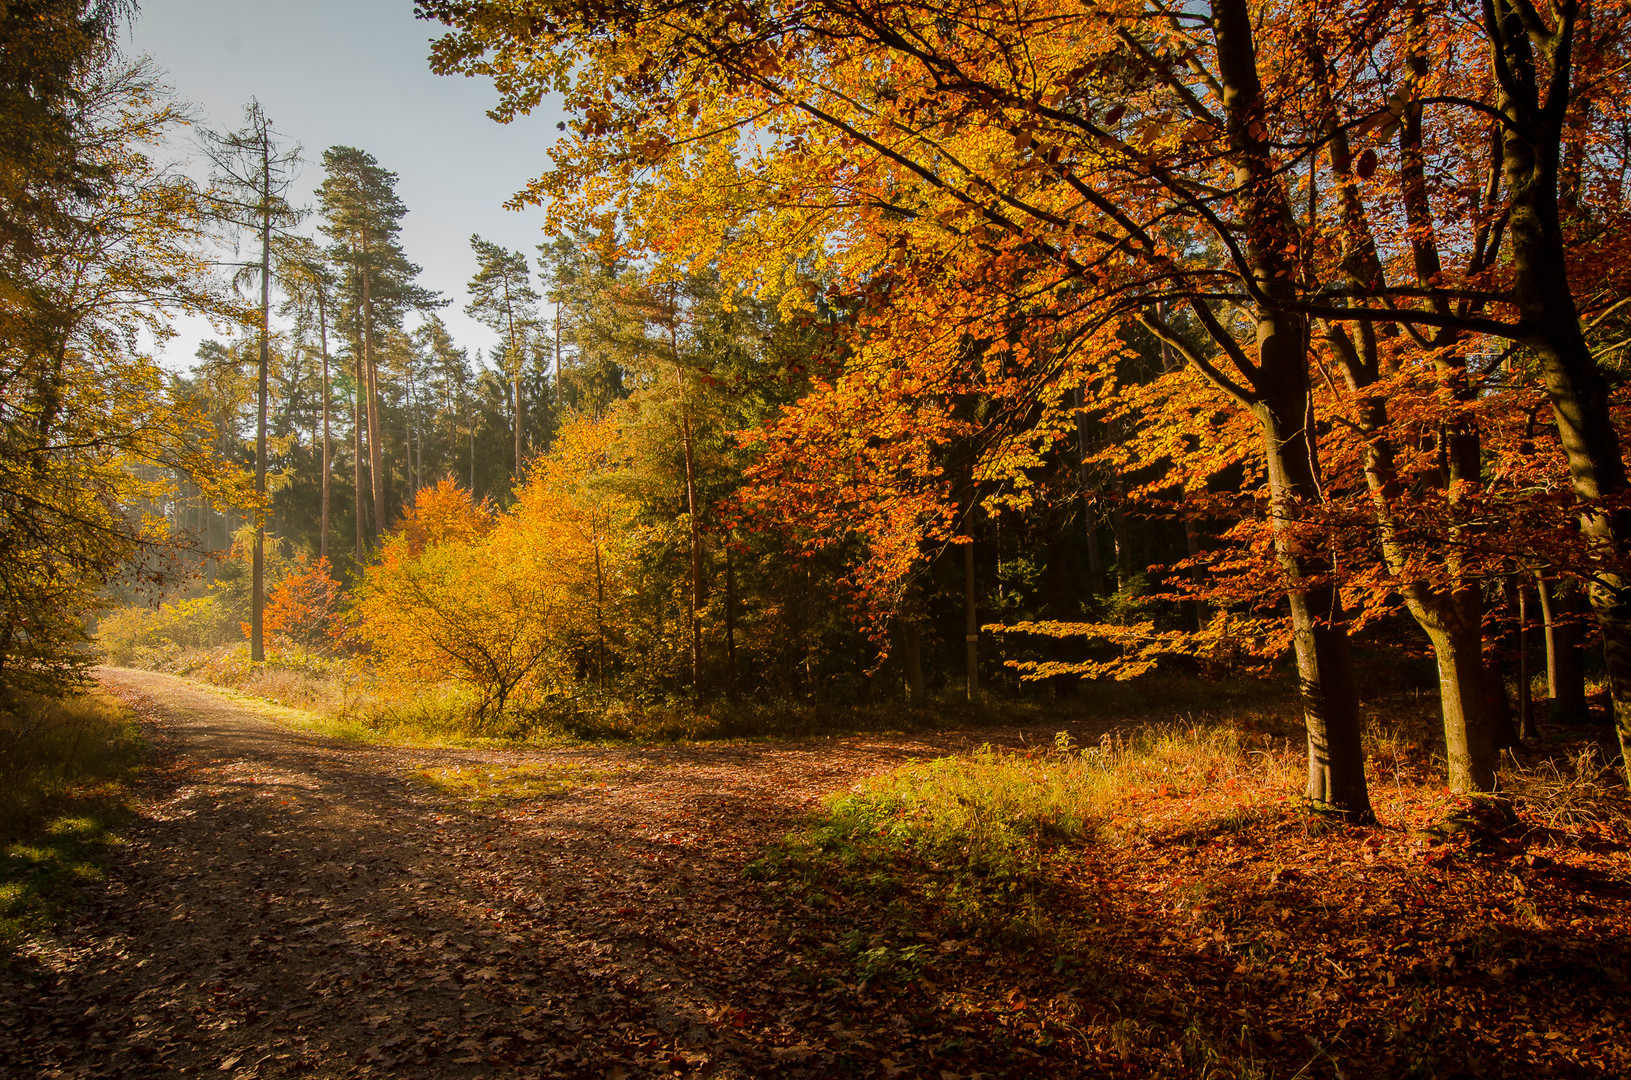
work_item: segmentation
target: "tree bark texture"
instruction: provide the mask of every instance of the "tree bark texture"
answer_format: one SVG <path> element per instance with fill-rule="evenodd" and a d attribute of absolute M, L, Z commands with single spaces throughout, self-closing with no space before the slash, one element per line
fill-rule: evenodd
<path fill-rule="evenodd" d="M 261 219 L 261 296 L 257 375 L 256 471 L 257 525 L 252 562 L 251 637 L 251 660 L 258 663 L 265 660 L 263 628 L 265 600 L 264 555 L 266 529 L 265 516 L 268 398 L 271 198 L 270 135 L 264 128 L 260 131 L 262 164 Z"/>
<path fill-rule="evenodd" d="M 1276 552 L 1286 578 L 1308 745 L 1308 797 L 1315 805 L 1355 822 L 1374 819 L 1365 776 L 1355 680 L 1345 614 L 1336 588 L 1318 575 L 1317 557 L 1295 527 L 1303 506 L 1322 499 L 1309 414 L 1308 321 L 1293 312 L 1295 270 L 1286 247 L 1297 228 L 1261 134 L 1259 116 L 1263 109 L 1250 14 L 1243 0 L 1215 0 L 1213 29 L 1236 184 L 1243 193 L 1244 229 L 1252 278 L 1261 298 L 1257 304 L 1256 400 L 1249 404 L 1263 434 Z"/>

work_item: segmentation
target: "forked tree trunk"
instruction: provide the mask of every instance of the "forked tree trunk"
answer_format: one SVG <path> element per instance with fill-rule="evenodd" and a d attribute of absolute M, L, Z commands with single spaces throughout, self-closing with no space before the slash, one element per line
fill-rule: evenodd
<path fill-rule="evenodd" d="M 1318 572 L 1313 553 L 1303 550 L 1294 531 L 1298 505 L 1318 496 L 1310 449 L 1300 415 L 1289 424 L 1267 403 L 1256 409 L 1263 431 L 1274 519 L 1276 553 L 1289 583 L 1288 596 L 1308 748 L 1307 796 L 1313 804 L 1356 822 L 1373 820 L 1361 743 L 1358 696 L 1345 615 L 1337 589 L 1329 583 L 1309 580 Z M 1278 348 L 1272 323 L 1260 329 L 1265 372 L 1276 353 L 1301 348 L 1289 340 L 1284 351 Z"/>
<path fill-rule="evenodd" d="M 1503 164 L 1509 195 L 1511 295 L 1525 333 L 1521 340 L 1537 357 L 1576 497 L 1590 503 L 1624 492 L 1628 483 L 1620 443 L 1609 409 L 1607 381 L 1589 348 L 1569 281 L 1567 250 L 1558 210 L 1560 153 L 1572 78 L 1578 1 L 1564 0 L 1551 8 L 1559 24 L 1546 34 L 1532 34 L 1523 10 L 1510 0 L 1489 0 L 1484 8 L 1503 114 Z M 1601 552 L 1603 566 L 1595 575 L 1588 597 L 1601 632 L 1622 766 L 1631 782 L 1631 584 L 1615 568 L 1631 549 L 1631 516 L 1624 510 L 1591 509 L 1581 516 L 1581 532 Z"/>
<path fill-rule="evenodd" d="M 1276 554 L 1286 580 L 1308 744 L 1308 797 L 1314 805 L 1356 822 L 1373 820 L 1364 768 L 1357 695 L 1346 618 L 1338 591 L 1328 578 L 1320 577 L 1322 557 L 1295 528 L 1304 508 L 1322 501 L 1310 421 L 1308 323 L 1292 311 L 1297 270 L 1287 249 L 1287 239 L 1298 233 L 1260 121 L 1264 107 L 1257 69 L 1251 17 L 1244 0 L 1213 0 L 1213 30 L 1235 182 L 1241 192 L 1252 279 L 1262 298 L 1257 307 L 1257 365 L 1252 377 L 1258 396 L 1248 405 L 1260 425 L 1268 474 Z M 1209 318 L 1211 313 L 1195 306 L 1197 317 Z"/>
<path fill-rule="evenodd" d="M 1361 324 L 1357 342 L 1345 327 L 1328 325 L 1325 336 L 1334 351 L 1347 386 L 1357 397 L 1357 424 L 1366 444 L 1363 466 L 1376 523 L 1379 546 L 1389 572 L 1397 578 L 1410 613 L 1430 641 L 1439 673 L 1442 724 L 1449 753 L 1448 783 L 1456 791 L 1491 791 L 1495 784 L 1495 755 L 1488 735 L 1490 703 L 1486 694 L 1481 645 L 1482 599 L 1477 583 L 1468 580 L 1458 547 L 1448 544 L 1439 568 L 1447 583 L 1433 584 L 1406 576 L 1415 573 L 1402 543 L 1393 502 L 1403 494 L 1390 438 L 1387 400 L 1375 390 L 1383 371 L 1381 344 L 1374 328 Z M 1331 166 L 1336 182 L 1338 211 L 1344 235 L 1343 269 L 1350 285 L 1359 291 L 1379 287 L 1385 278 L 1352 165 L 1351 147 L 1337 115 L 1323 52 L 1311 44 L 1309 59 L 1321 78 L 1321 111 L 1329 130 Z M 1401 130 L 1405 210 L 1412 224 L 1417 277 L 1436 280 L 1439 263 L 1436 243 L 1426 222 L 1421 165 L 1420 114 L 1411 112 Z M 1438 477 L 1438 494 L 1453 512 L 1480 480 L 1480 440 L 1476 427 L 1465 421 L 1441 427 L 1446 470 Z M 1465 370 L 1457 353 L 1437 362 L 1442 375 L 1460 400 L 1467 400 Z M 1420 59 L 1413 49 L 1410 62 Z"/>

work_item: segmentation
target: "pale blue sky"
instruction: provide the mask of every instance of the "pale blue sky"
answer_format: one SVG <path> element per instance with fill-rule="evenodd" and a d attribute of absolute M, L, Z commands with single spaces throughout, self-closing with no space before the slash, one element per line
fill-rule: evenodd
<path fill-rule="evenodd" d="M 472 232 L 532 256 L 541 236 L 543 210 L 505 211 L 501 204 L 546 166 L 558 116 L 538 114 L 509 125 L 496 124 L 484 114 L 497 98 L 488 81 L 432 75 L 425 57 L 438 25 L 414 20 L 412 0 L 143 0 L 127 41 L 127 52 L 150 55 L 203 122 L 214 127 L 238 127 L 244 104 L 257 97 L 279 131 L 305 148 L 306 167 L 295 188 L 297 202 L 312 204 L 323 148 L 340 143 L 366 150 L 399 176 L 397 191 L 409 211 L 403 222 L 402 243 L 409 257 L 425 269 L 420 282 L 454 299 L 442 312 L 459 344 L 486 351 L 497 338 L 464 315 L 465 285 L 476 268 L 467 240 Z M 167 367 L 188 367 L 199 342 L 213 332 L 203 320 L 187 322 L 163 354 Z"/>

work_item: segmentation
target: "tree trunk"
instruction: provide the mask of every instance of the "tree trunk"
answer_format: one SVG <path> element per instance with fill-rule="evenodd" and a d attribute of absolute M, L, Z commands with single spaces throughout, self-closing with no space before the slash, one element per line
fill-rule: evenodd
<path fill-rule="evenodd" d="M 1478 723 L 1468 723 L 1468 716 L 1480 714 L 1486 707 L 1480 636 L 1461 627 L 1447 626 L 1435 620 L 1424 626 L 1432 643 L 1440 680 L 1441 710 L 1443 714 L 1449 786 L 1454 791 L 1487 791 L 1493 787 L 1494 753 L 1486 741 L 1469 738 L 1469 733 L 1483 730 Z"/>
<path fill-rule="evenodd" d="M 725 572 L 725 635 L 727 692 L 729 701 L 734 705 L 740 699 L 735 641 L 736 607 L 736 586 L 732 553 L 731 535 L 727 533 L 724 546 Z"/>
<path fill-rule="evenodd" d="M 1499 751 L 1511 749 L 1519 745 L 1517 730 L 1514 724 L 1511 701 L 1507 694 L 1505 682 L 1506 668 L 1502 636 L 1484 641 L 1483 672 L 1488 741 L 1498 760 Z"/>
<path fill-rule="evenodd" d="M 965 593 L 965 652 L 966 694 L 968 701 L 975 702 L 980 698 L 978 663 L 979 625 L 978 621 L 975 565 L 973 511 L 972 498 L 966 530 L 968 540 L 964 547 Z"/>
<path fill-rule="evenodd" d="M 690 575 L 689 616 L 691 675 L 693 697 L 700 700 L 702 693 L 702 650 L 700 616 L 702 601 L 702 555 L 693 452 L 693 440 L 690 419 L 682 403 L 682 432 L 690 545 Z"/>
<path fill-rule="evenodd" d="M 1190 513 L 1184 509 L 1182 516 L 1188 554 L 1192 564 L 1189 573 L 1192 586 L 1198 593 L 1204 583 L 1204 575 L 1202 567 L 1193 561 L 1197 559 L 1200 553 L 1199 532 Z M 1209 623 L 1210 617 L 1206 603 L 1197 596 L 1193 603 L 1193 610 L 1198 631 L 1204 631 Z"/>
<path fill-rule="evenodd" d="M 330 357 L 327 339 L 325 298 L 320 280 L 317 284 L 317 301 L 319 318 L 322 361 L 322 452 L 319 557 L 326 562 L 329 557 L 329 538 L 331 505 L 330 474 L 332 465 Z"/>
<path fill-rule="evenodd" d="M 1087 432 L 1087 421 L 1083 411 L 1085 404 L 1085 394 L 1081 386 L 1075 389 L 1075 398 L 1078 410 L 1075 417 L 1079 455 L 1081 460 L 1080 473 L 1081 497 L 1089 570 L 1090 589 L 1095 596 L 1103 595 L 1105 582 L 1096 526 L 1096 500 L 1090 486 L 1087 460 L 1089 453 L 1089 442 Z"/>
<path fill-rule="evenodd" d="M 1530 742 L 1538 739 L 1539 734 L 1535 719 L 1532 683 L 1534 674 L 1531 669 L 1532 643 L 1532 615 L 1528 601 L 1529 590 L 1523 577 L 1515 574 L 1510 581 L 1515 597 L 1519 629 L 1518 634 L 1518 691 L 1519 738 Z"/>
<path fill-rule="evenodd" d="M 1310 450 L 1301 418 L 1287 425 L 1269 404 L 1258 409 L 1268 467 L 1277 556 L 1288 581 L 1288 596 L 1308 747 L 1308 798 L 1314 805 L 1358 823 L 1373 820 L 1361 744 L 1358 696 L 1345 615 L 1337 589 L 1325 582 L 1308 582 L 1315 572 L 1311 554 L 1300 549 L 1290 529 L 1298 502 L 1318 496 Z M 1260 329 L 1264 368 L 1275 353 L 1276 330 L 1271 326 Z M 1287 341 L 1288 352 L 1301 346 Z"/>
<path fill-rule="evenodd" d="M 373 514 L 372 521 L 373 542 L 378 543 L 387 525 L 388 511 L 385 500 L 383 468 L 383 430 L 380 413 L 377 373 L 373 344 L 373 307 L 371 293 L 371 275 L 365 261 L 362 274 L 363 294 L 363 365 L 366 378 L 366 394 L 370 475 Z M 369 253 L 364 247 L 365 260 Z"/>
<path fill-rule="evenodd" d="M 522 476 L 524 464 L 523 437 L 523 406 L 522 402 L 520 361 L 519 356 L 512 355 L 514 370 L 512 382 L 513 406 L 515 422 L 514 429 L 514 475 L 518 484 Z"/>
<path fill-rule="evenodd" d="M 1358 396 L 1359 427 L 1366 441 L 1363 467 L 1375 517 L 1379 545 L 1389 572 L 1398 579 L 1410 612 L 1431 643 L 1440 675 L 1441 714 L 1449 756 L 1449 783 L 1454 790 L 1490 790 L 1494 788 L 1496 758 L 1488 735 L 1490 710 L 1481 653 L 1482 596 L 1477 583 L 1468 579 L 1456 544 L 1446 545 L 1440 582 L 1411 579 L 1415 571 L 1399 539 L 1401 531 L 1392 505 L 1401 493 L 1389 431 L 1387 399 L 1375 391 L 1383 366 L 1377 333 L 1362 324 L 1357 343 L 1345 328 L 1328 325 L 1326 333 L 1350 390 Z M 1351 148 L 1337 118 L 1329 82 L 1321 82 L 1321 111 L 1330 131 L 1332 168 L 1338 185 L 1338 206 L 1344 234 L 1344 272 L 1351 287 L 1369 290 L 1383 281 L 1383 272 L 1351 162 Z M 1411 223 L 1416 272 L 1425 283 L 1437 280 L 1440 263 L 1426 215 L 1425 188 L 1421 173 L 1419 112 L 1407 112 L 1401 136 L 1406 216 Z M 1440 427 L 1445 468 L 1437 478 L 1437 489 L 1453 513 L 1481 480 L 1479 433 L 1469 422 Z M 1459 402 L 1469 400 L 1463 357 L 1450 351 L 1437 361 L 1438 370 Z M 1314 46 L 1309 57 L 1320 76 L 1329 78 L 1322 53 Z M 1420 53 L 1412 50 L 1408 60 L 1419 73 Z M 1441 338 L 1440 345 L 1453 345 L 1453 339 Z"/>
<path fill-rule="evenodd" d="M 263 631 L 265 597 L 264 564 L 266 498 L 269 346 L 270 247 L 271 208 L 270 197 L 270 150 L 269 135 L 264 129 L 261 133 L 262 168 L 261 217 L 261 300 L 258 355 L 256 465 L 257 527 L 252 559 L 251 660 L 258 663 L 265 659 Z"/>
<path fill-rule="evenodd" d="M 1321 554 L 1308 549 L 1293 527 L 1302 507 L 1323 501 L 1310 421 L 1308 321 L 1291 312 L 1297 269 L 1286 244 L 1298 231 L 1264 136 L 1260 116 L 1264 107 L 1256 63 L 1251 16 L 1243 0 L 1213 0 L 1213 30 L 1235 182 L 1242 194 L 1252 283 L 1262 298 L 1257 305 L 1257 366 L 1251 377 L 1257 394 L 1249 406 L 1262 432 L 1271 500 L 1271 520 L 1277 557 L 1286 581 L 1308 744 L 1308 797 L 1315 806 L 1356 822 L 1373 821 L 1361 746 L 1358 700 L 1345 615 L 1337 588 L 1319 575 Z M 1199 319 L 1212 317 L 1203 305 L 1192 305 Z"/>
<path fill-rule="evenodd" d="M 1578 591 L 1573 582 L 1563 579 L 1548 581 L 1544 574 L 1537 574 L 1536 584 L 1543 620 L 1548 682 L 1548 722 L 1554 726 L 1585 725 L 1589 719 L 1586 697 L 1581 626 L 1578 621 L 1579 608 Z"/>
<path fill-rule="evenodd" d="M 1567 251 L 1558 211 L 1560 150 L 1573 72 L 1572 53 L 1578 5 L 1568 2 L 1557 9 L 1559 26 L 1537 44 L 1511 0 L 1491 0 L 1484 6 L 1503 112 L 1503 164 L 1509 195 L 1511 296 L 1526 334 L 1521 341 L 1536 354 L 1576 496 L 1590 505 L 1625 491 L 1627 478 L 1619 440 L 1609 411 L 1607 382 L 1588 345 L 1568 278 Z M 1631 782 L 1631 583 L 1613 568 L 1631 548 L 1631 518 L 1625 510 L 1592 509 L 1581 515 L 1581 532 L 1602 553 L 1604 566 L 1595 574 L 1588 596 L 1602 634 L 1615 725 L 1624 771 Z"/>
<path fill-rule="evenodd" d="M 1109 518 L 1112 533 L 1116 586 L 1118 592 L 1124 592 L 1129 586 L 1132 574 L 1132 557 L 1130 549 L 1131 540 L 1123 507 L 1125 491 L 1119 470 L 1113 466 L 1109 468 L 1108 481 L 1110 499 Z M 1121 433 L 1113 429 L 1113 433 L 1119 440 Z"/>
<path fill-rule="evenodd" d="M 354 560 L 355 567 L 360 571 L 364 558 L 367 504 L 364 492 L 364 470 L 363 443 L 365 382 L 363 372 L 363 361 L 361 349 L 357 349 L 353 355 L 355 383 L 353 401 L 353 422 L 355 537 Z"/>
<path fill-rule="evenodd" d="M 594 548 L 594 555 L 596 590 L 597 656 L 597 680 L 603 693 L 608 687 L 605 610 L 605 577 L 603 559 L 600 543 L 597 538 Z"/>
<path fill-rule="evenodd" d="M 904 619 L 900 624 L 900 635 L 904 684 L 908 701 L 911 705 L 921 705 L 925 697 L 925 685 L 922 661 L 921 630 L 914 619 Z"/>

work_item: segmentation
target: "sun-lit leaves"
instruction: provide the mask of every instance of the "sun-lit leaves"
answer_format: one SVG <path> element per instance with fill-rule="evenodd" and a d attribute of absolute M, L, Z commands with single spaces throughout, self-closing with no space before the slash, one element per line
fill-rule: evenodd
<path fill-rule="evenodd" d="M 336 645 L 336 634 L 340 632 L 341 590 L 326 559 L 319 559 L 296 567 L 290 575 L 270 590 L 264 615 L 264 630 L 269 636 L 288 640 L 307 652 L 328 650 Z"/>
<path fill-rule="evenodd" d="M 512 510 L 500 514 L 449 480 L 421 491 L 402 528 L 387 538 L 377 563 L 366 571 L 353 601 L 352 622 L 384 672 L 424 685 L 453 680 L 474 689 L 478 716 L 500 713 L 519 695 L 537 700 L 571 681 L 579 654 L 594 651 L 602 664 L 625 588 L 619 575 L 626 513 L 615 492 L 604 489 L 605 473 L 615 468 L 615 425 L 582 421 L 566 429 L 556 450 L 537 463 Z"/>

